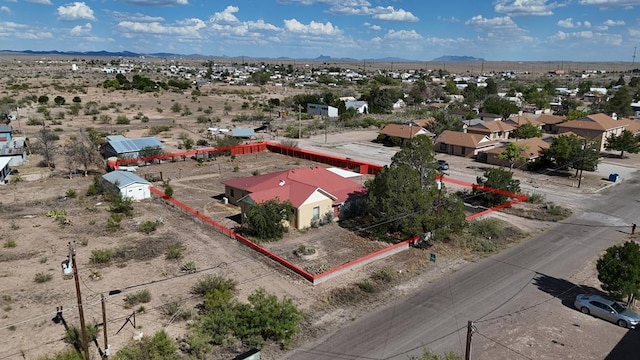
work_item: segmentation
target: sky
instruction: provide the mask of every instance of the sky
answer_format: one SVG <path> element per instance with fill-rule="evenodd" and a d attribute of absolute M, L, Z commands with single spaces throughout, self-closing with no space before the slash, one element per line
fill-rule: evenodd
<path fill-rule="evenodd" d="M 633 61 L 636 47 L 640 46 L 640 0 L 317 0 L 95 0 L 73 1 L 43 0 L 0 0 L 0 50 L 125 51 L 147 54 L 163 52 L 215 56 L 313 59 L 322 55 L 334 58 L 371 59 L 398 58 L 417 61 L 429 61 L 442 56 L 470 56 L 491 61 Z"/>

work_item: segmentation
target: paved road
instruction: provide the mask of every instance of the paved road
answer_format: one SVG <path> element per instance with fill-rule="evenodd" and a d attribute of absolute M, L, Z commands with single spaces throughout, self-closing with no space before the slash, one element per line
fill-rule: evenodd
<path fill-rule="evenodd" d="M 505 251 L 472 264 L 431 284 L 424 285 L 417 294 L 380 309 L 319 340 L 288 355 L 287 360 L 364 359 L 406 359 L 411 355 L 419 355 L 425 346 L 439 353 L 452 350 L 463 354 L 467 320 L 482 321 L 509 314 L 549 300 L 551 294 L 562 294 L 564 290 L 560 284 L 570 285 L 569 277 L 584 265 L 585 261 L 594 258 L 604 249 L 624 237 L 623 231 L 629 231 L 631 223 L 640 218 L 640 182 L 638 177 L 628 173 L 623 183 L 589 196 L 589 202 L 583 202 L 575 215 L 551 229 Z M 489 338 L 498 338 L 505 328 L 487 326 L 485 336 Z M 500 358 L 520 358 L 507 350 L 507 355 Z M 593 358 L 579 354 L 577 358 Z M 559 303 L 558 299 L 550 298 Z"/>

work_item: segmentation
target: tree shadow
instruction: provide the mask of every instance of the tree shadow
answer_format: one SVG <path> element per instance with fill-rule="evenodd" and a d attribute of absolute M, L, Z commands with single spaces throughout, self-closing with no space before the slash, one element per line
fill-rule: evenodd
<path fill-rule="evenodd" d="M 576 296 L 579 294 L 596 294 L 606 296 L 606 294 L 599 289 L 586 285 L 576 284 L 564 279 L 559 279 L 540 273 L 538 273 L 534 278 L 533 283 L 542 291 L 561 300 L 562 304 L 570 308 L 575 310 L 574 304 Z"/>

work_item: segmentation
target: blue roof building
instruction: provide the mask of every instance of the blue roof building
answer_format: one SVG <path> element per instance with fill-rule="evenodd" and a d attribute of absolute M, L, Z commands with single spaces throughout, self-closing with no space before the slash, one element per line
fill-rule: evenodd
<path fill-rule="evenodd" d="M 121 135 L 106 136 L 107 143 L 102 146 L 102 153 L 105 157 L 132 158 L 140 157 L 140 151 L 144 149 L 156 149 L 160 150 L 164 148 L 164 144 L 155 137 L 127 138 Z"/>

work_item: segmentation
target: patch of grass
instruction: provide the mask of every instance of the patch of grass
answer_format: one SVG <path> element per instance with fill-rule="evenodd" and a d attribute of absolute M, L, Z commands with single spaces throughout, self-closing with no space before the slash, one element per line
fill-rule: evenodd
<path fill-rule="evenodd" d="M 374 281 L 387 282 L 387 283 L 393 281 L 396 275 L 395 271 L 392 269 L 388 267 L 384 267 L 375 271 L 371 276 L 371 277 Z"/>
<path fill-rule="evenodd" d="M 544 195 L 539 193 L 532 193 L 527 195 L 527 200 L 525 200 L 529 203 L 537 204 L 542 202 L 544 199 Z"/>
<path fill-rule="evenodd" d="M 18 230 L 20 228 L 19 225 L 18 226 L 14 220 L 12 220 L 10 224 L 10 229 L 13 230 Z"/>
<path fill-rule="evenodd" d="M 109 248 L 105 248 L 101 249 L 98 249 L 92 250 L 90 259 L 91 263 L 96 264 L 108 264 L 112 261 L 113 253 L 114 253 L 113 249 Z"/>
<path fill-rule="evenodd" d="M 161 314 L 171 319 L 176 320 L 180 320 L 185 321 L 190 319 L 193 315 L 191 311 L 183 309 L 184 302 L 180 299 L 178 300 L 172 301 L 163 305 L 160 309 Z"/>
<path fill-rule="evenodd" d="M 151 294 L 149 290 L 145 289 L 144 289 L 128 295 L 124 298 L 125 306 L 125 308 L 131 308 L 136 305 L 143 303 L 147 303 L 151 301 Z"/>
<path fill-rule="evenodd" d="M 492 218 L 488 218 L 484 219 L 473 221 L 469 224 L 469 230 L 470 234 L 474 237 L 479 237 L 487 239 L 497 238 L 503 235 L 503 227 L 500 221 Z"/>
<path fill-rule="evenodd" d="M 66 197 L 71 198 L 75 198 L 77 195 L 77 191 L 74 189 L 68 189 L 65 194 Z"/>
<path fill-rule="evenodd" d="M 44 273 L 40 272 L 35 274 L 34 281 L 37 283 L 44 283 L 52 280 L 53 277 L 52 274 Z"/>
<path fill-rule="evenodd" d="M 368 280 L 364 280 L 357 283 L 357 287 L 361 290 L 366 293 L 373 293 L 377 291 L 376 285 L 371 281 L 367 279 Z"/>
<path fill-rule="evenodd" d="M 11 239 L 8 239 L 4 242 L 3 247 L 6 248 L 13 248 L 17 247 L 17 244 L 15 240 Z"/>
<path fill-rule="evenodd" d="M 40 259 L 40 263 L 42 264 L 44 264 L 48 261 L 47 257 L 43 257 Z"/>
<path fill-rule="evenodd" d="M 158 225 L 159 224 L 155 221 L 154 221 L 149 220 L 145 221 L 139 225 L 139 231 L 145 233 L 145 234 L 149 234 L 153 232 L 157 229 Z"/>

